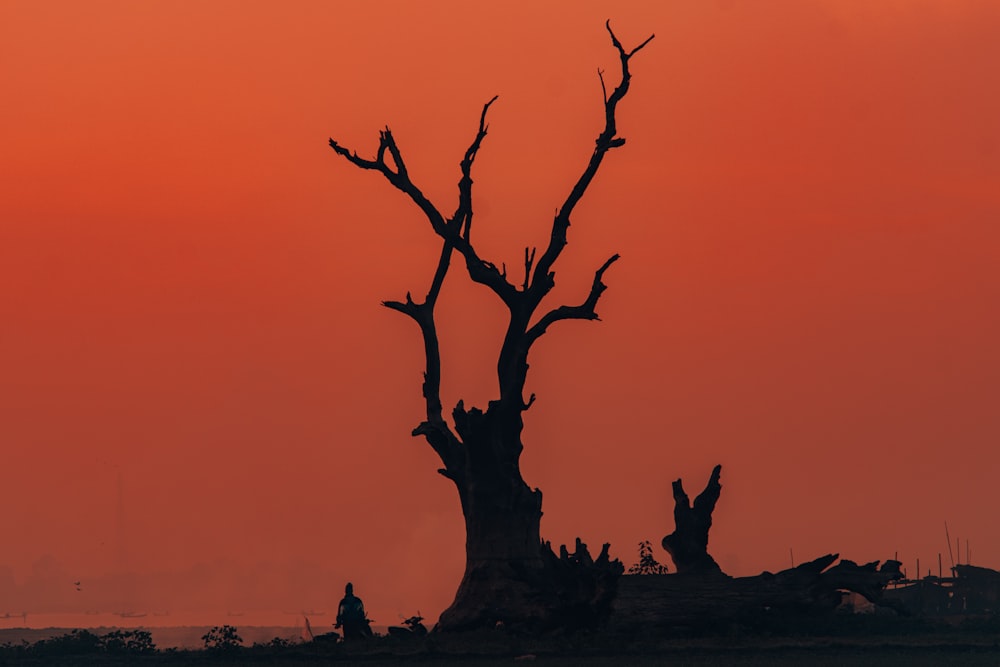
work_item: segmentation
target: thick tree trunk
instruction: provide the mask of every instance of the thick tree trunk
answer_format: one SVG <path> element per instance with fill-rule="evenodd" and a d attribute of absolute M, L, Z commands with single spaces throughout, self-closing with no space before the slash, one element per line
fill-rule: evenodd
<path fill-rule="evenodd" d="M 678 479 L 672 483 L 673 498 L 675 503 L 674 509 L 675 531 L 663 538 L 662 545 L 674 562 L 678 574 L 721 574 L 721 568 L 707 552 L 708 536 L 712 523 L 712 513 L 721 493 L 720 474 L 722 465 L 716 465 L 703 492 L 697 496 L 692 506 L 682 484 L 682 480 Z"/>
<path fill-rule="evenodd" d="M 495 626 L 541 631 L 557 628 L 574 629 L 593 627 L 609 616 L 623 566 L 618 560 L 609 560 L 607 543 L 596 560 L 592 558 L 586 545 L 577 539 L 575 551 L 571 553 L 563 546 L 558 557 L 548 544 L 539 539 L 541 492 L 525 488 L 525 492 L 509 507 L 498 507 L 489 497 L 470 502 L 466 516 L 467 535 L 465 572 L 453 602 L 440 616 L 438 630 L 452 631 Z"/>
<path fill-rule="evenodd" d="M 468 503 L 466 517 L 466 565 L 464 575 L 451 605 L 440 615 L 439 628 L 445 630 L 458 630 L 492 626 L 498 623 L 523 623 L 536 624 L 542 620 L 544 610 L 537 608 L 535 582 L 542 576 L 544 568 L 539 533 L 541 493 L 528 491 L 529 497 L 535 500 L 533 509 L 530 503 L 517 503 L 509 508 L 483 506 L 489 503 L 473 501 Z"/>
<path fill-rule="evenodd" d="M 494 401 L 485 415 L 478 410 L 456 411 L 456 424 L 466 446 L 463 470 L 454 476 L 461 500 L 466 528 L 466 568 L 453 603 L 440 615 L 438 630 L 463 630 L 497 625 L 543 630 L 559 627 L 582 627 L 594 625 L 608 616 L 616 590 L 617 580 L 623 570 L 621 562 L 608 559 L 607 544 L 596 561 L 591 558 L 586 546 L 578 540 L 575 552 L 571 554 L 563 547 L 558 558 L 540 537 L 542 493 L 523 482 L 514 452 L 520 453 L 520 410 L 510 413 L 504 419 L 501 405 Z"/>

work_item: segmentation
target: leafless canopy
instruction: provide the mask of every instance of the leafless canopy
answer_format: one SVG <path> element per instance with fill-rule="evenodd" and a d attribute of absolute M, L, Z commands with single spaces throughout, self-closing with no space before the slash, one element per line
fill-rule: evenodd
<path fill-rule="evenodd" d="M 609 96 L 602 71 L 598 71 L 604 96 L 605 122 L 591 157 L 554 218 L 548 245 L 536 260 L 536 249 L 524 249 L 524 280 L 515 285 L 502 267 L 480 256 L 472 243 L 473 214 L 472 166 L 488 130 L 487 113 L 498 97 L 493 97 L 483 106 L 477 133 L 461 160 L 458 203 L 453 213 L 446 217 L 412 181 L 399 147 L 389 127 L 380 132 L 379 143 L 374 159 L 366 159 L 330 138 L 329 144 L 337 153 L 359 168 L 380 172 L 395 188 L 406 194 L 423 213 L 443 244 L 425 299 L 416 302 L 409 292 L 403 301 L 387 301 L 382 305 L 410 316 L 421 328 L 426 357 L 423 392 L 426 403 L 426 419 L 412 433 L 424 436 L 439 455 L 445 467 L 439 471 L 462 486 L 464 470 L 463 426 L 477 409 L 466 410 L 461 401 L 454 410 L 455 430 L 443 419 L 440 395 L 441 359 L 433 312 L 454 251 L 463 258 L 470 279 L 490 288 L 510 310 L 510 319 L 498 359 L 499 399 L 490 403 L 490 411 L 510 417 L 529 409 L 535 395 L 524 401 L 523 391 L 528 367 L 527 356 L 532 345 L 555 322 L 572 319 L 597 320 L 596 305 L 606 286 L 602 280 L 607 269 L 620 257 L 615 253 L 596 270 L 590 292 L 578 305 L 560 305 L 535 318 L 536 310 L 555 284 L 553 266 L 566 245 L 571 216 L 609 150 L 623 146 L 626 139 L 617 136 L 616 108 L 630 88 L 629 60 L 652 39 L 652 35 L 632 50 L 625 50 L 607 22 L 606 27 L 620 59 L 621 78 Z M 516 451 L 508 452 L 516 460 L 521 446 L 517 438 Z"/>

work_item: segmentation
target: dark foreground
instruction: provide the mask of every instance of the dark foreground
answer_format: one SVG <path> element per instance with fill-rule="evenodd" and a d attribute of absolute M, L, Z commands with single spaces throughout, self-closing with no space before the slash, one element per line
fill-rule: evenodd
<path fill-rule="evenodd" d="M 149 646 L 98 646 L 78 639 L 35 644 L 0 647 L 0 665 L 255 665 L 308 667 L 314 665 L 364 665 L 370 667 L 407 665 L 471 665 L 479 667 L 506 665 L 547 665 L 552 667 L 622 665 L 758 666 L 922 665 L 1000 666 L 1000 618 L 978 619 L 953 626 L 926 621 L 868 618 L 830 619 L 807 627 L 792 621 L 781 627 L 760 628 L 730 627 L 712 631 L 626 632 L 612 630 L 569 636 L 526 637 L 501 630 L 457 635 L 433 634 L 427 637 L 379 637 L 352 644 L 314 642 L 293 644 L 281 640 L 249 647 L 224 642 L 204 651 L 159 650 Z"/>

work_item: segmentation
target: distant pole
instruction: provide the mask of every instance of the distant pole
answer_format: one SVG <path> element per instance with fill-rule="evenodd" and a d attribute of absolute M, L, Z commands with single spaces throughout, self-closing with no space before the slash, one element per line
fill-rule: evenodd
<path fill-rule="evenodd" d="M 920 561 L 918 557 L 916 560 L 916 579 L 918 580 L 921 578 Z"/>
<path fill-rule="evenodd" d="M 951 546 L 950 535 L 948 529 L 947 523 L 945 520 L 946 541 L 948 546 L 950 562 L 953 569 L 955 565 L 954 557 Z"/>
<path fill-rule="evenodd" d="M 791 566 L 793 568 L 795 567 L 795 563 L 794 559 L 793 550 L 790 546 L 789 550 Z"/>
<path fill-rule="evenodd" d="M 938 577 L 939 579 L 943 578 L 942 561 L 942 556 L 940 552 L 939 551 L 938 556 L 939 573 Z"/>
<path fill-rule="evenodd" d="M 958 537 L 956 537 L 956 542 L 955 549 L 959 560 L 959 564 L 961 564 L 961 558 L 960 541 Z"/>

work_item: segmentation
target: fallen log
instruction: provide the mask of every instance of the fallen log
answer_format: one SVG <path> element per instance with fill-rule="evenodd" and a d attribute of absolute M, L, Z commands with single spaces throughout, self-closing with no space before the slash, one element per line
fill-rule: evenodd
<path fill-rule="evenodd" d="M 857 592 L 876 604 L 884 604 L 882 593 L 889 582 L 902 577 L 898 561 L 886 561 L 880 568 L 876 562 L 860 566 L 848 560 L 841 560 L 836 566 L 830 567 L 838 558 L 838 554 L 830 554 L 774 574 L 767 572 L 755 576 L 734 578 L 722 574 L 699 576 L 678 574 L 656 575 L 626 575 L 620 578 L 613 616 L 616 625 L 648 628 L 697 625 L 757 619 L 763 614 L 815 613 L 832 611 L 841 603 L 844 591 Z"/>
<path fill-rule="evenodd" d="M 721 464 L 713 469 L 708 483 L 692 504 L 684 490 L 681 478 L 672 483 L 675 530 L 661 541 L 674 562 L 677 574 L 625 575 L 620 579 L 613 614 L 614 623 L 622 626 L 651 627 L 684 626 L 759 619 L 762 614 L 774 615 L 797 613 L 829 612 L 840 605 L 846 592 L 858 593 L 873 603 L 900 608 L 882 596 L 889 582 L 902 578 L 899 561 L 887 560 L 880 568 L 878 561 L 861 565 L 845 559 L 838 562 L 839 554 L 830 554 L 776 573 L 764 572 L 756 576 L 734 578 L 725 574 L 707 551 L 708 534 L 712 524 L 712 513 L 721 494 Z"/>

